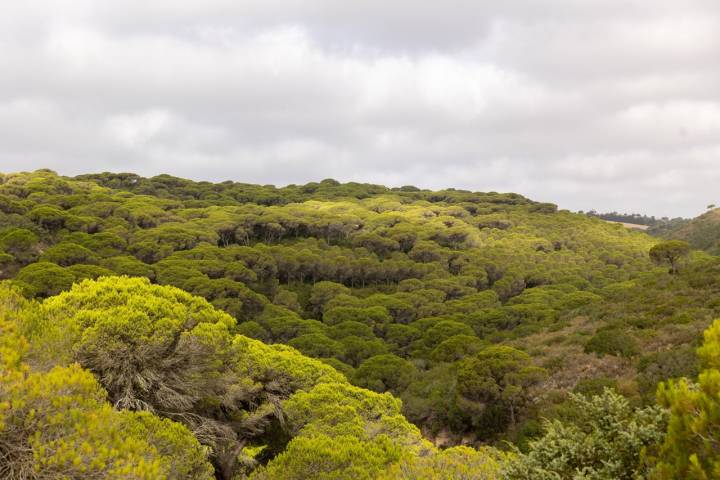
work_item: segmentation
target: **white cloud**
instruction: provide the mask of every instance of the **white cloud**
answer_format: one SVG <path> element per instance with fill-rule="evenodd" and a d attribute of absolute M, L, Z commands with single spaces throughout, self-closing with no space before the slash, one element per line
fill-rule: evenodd
<path fill-rule="evenodd" d="M 231 179 L 264 183 L 299 183 L 328 177 L 384 183 L 518 192 L 569 208 L 640 211 L 661 215 L 693 215 L 713 202 L 720 169 L 720 5 L 714 0 L 587 0 L 410 2 L 338 2 L 334 0 L 154 1 L 27 0 L 0 4 L 0 171 L 49 167 L 68 174 L 105 170 L 133 170 L 146 175 L 167 173 L 201 179 Z"/>
<path fill-rule="evenodd" d="M 145 145 L 155 138 L 164 131 L 168 130 L 173 119 L 169 112 L 162 110 L 150 110 L 136 114 L 132 114 L 114 115 L 107 119 L 106 125 L 109 135 L 113 138 L 121 145 L 128 148 L 139 148 Z"/>

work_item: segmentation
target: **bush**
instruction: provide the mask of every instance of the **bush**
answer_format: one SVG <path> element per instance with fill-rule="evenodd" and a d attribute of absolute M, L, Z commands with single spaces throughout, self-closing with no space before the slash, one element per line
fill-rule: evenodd
<path fill-rule="evenodd" d="M 573 409 L 579 413 L 579 417 L 570 423 L 564 424 L 557 420 L 546 423 L 543 437 L 530 443 L 530 451 L 526 454 L 518 454 L 505 468 L 504 477 L 510 480 L 563 479 L 587 479 L 608 480 L 645 478 L 651 468 L 643 454 L 663 440 L 666 421 L 666 414 L 663 409 L 654 406 L 634 411 L 626 399 L 610 390 L 605 390 L 602 394 L 590 397 L 572 394 L 571 399 Z"/>
<path fill-rule="evenodd" d="M 597 332 L 588 342 L 585 346 L 585 353 L 595 353 L 599 355 L 612 355 L 624 357 L 630 357 L 636 355 L 639 350 L 636 342 L 628 333 L 618 329 L 605 329 Z"/>

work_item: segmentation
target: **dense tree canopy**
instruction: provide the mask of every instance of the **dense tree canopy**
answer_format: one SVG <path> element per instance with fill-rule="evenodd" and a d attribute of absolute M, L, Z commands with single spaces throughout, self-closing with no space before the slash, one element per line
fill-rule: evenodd
<path fill-rule="evenodd" d="M 146 278 L 109 277 L 98 280 L 87 280 L 40 303 L 24 300 L 18 291 L 0 284 L 0 471 L 10 479 L 63 477 L 175 479 L 232 478 L 253 471 L 251 478 L 376 478 L 400 462 L 438 453 L 401 414 L 401 402 L 389 393 L 377 393 L 350 385 L 335 369 L 281 344 L 269 345 L 232 333 L 236 321 L 201 298 L 173 287 L 152 285 Z"/>
<path fill-rule="evenodd" d="M 720 313 L 720 260 L 677 241 L 661 242 L 643 233 L 511 194 L 387 187 L 330 180 L 280 188 L 229 182 L 195 182 L 164 175 L 151 178 L 107 173 L 68 178 L 43 169 L 32 173 L 0 174 L 0 280 L 3 370 L 0 374 L 0 472 L 11 478 L 29 478 L 27 472 L 48 471 L 47 479 L 68 476 L 148 478 L 499 478 L 514 472 L 515 478 L 712 478 L 716 467 L 714 419 L 714 330 L 709 331 L 698 365 L 694 353 L 703 332 Z M 116 445 L 118 431 L 129 431 L 127 445 Z M 663 441 L 664 415 L 669 410 L 669 427 Z"/>
<path fill-rule="evenodd" d="M 159 418 L 145 412 L 117 411 L 107 402 L 107 394 L 91 373 L 75 364 L 66 367 L 56 366 L 48 371 L 34 371 L 25 361 L 30 345 L 20 333 L 16 323 L 3 318 L 9 313 L 7 304 L 14 302 L 14 293 L 1 286 L 4 306 L 0 310 L 0 476 L 9 480 L 32 478 L 133 478 L 141 479 L 176 478 L 212 479 L 212 468 L 206 458 L 206 452 L 189 430 L 177 423 Z"/>
<path fill-rule="evenodd" d="M 0 197 L 4 199 L 0 231 L 0 271 L 5 278 L 13 278 L 29 297 L 45 298 L 69 289 L 72 283 L 114 274 L 144 277 L 160 285 L 171 285 L 203 298 L 235 319 L 230 329 L 266 342 L 288 344 L 345 372 L 356 384 L 409 397 L 408 384 L 420 380 L 437 364 L 457 362 L 480 351 L 486 344 L 510 340 L 553 326 L 565 312 L 601 300 L 597 290 L 651 268 L 646 254 L 653 242 L 645 236 L 599 221 L 533 202 L 518 195 L 447 190 L 438 192 L 330 182 L 280 188 L 233 183 L 197 183 L 167 176 L 146 179 L 130 174 L 98 174 L 66 179 L 46 170 L 32 173 L 5 175 L 0 183 Z M 390 358 L 399 369 L 397 379 L 381 372 Z M 446 422 L 445 427 L 474 430 L 467 422 Z M 448 410 L 436 418 L 448 419 L 454 415 Z"/>

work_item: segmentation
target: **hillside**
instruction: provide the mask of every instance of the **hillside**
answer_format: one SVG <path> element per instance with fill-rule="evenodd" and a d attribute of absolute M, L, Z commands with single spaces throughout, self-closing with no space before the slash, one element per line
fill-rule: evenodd
<path fill-rule="evenodd" d="M 507 459 L 499 450 L 450 449 L 441 454 L 431 443 L 507 446 L 506 439 L 526 451 L 547 432 L 540 418 L 578 421 L 576 392 L 598 396 L 606 386 L 623 395 L 605 400 L 623 403 L 624 413 L 654 403 L 657 384 L 665 379 L 698 374 L 693 352 L 720 309 L 714 299 L 720 291 L 720 261 L 695 252 L 675 276 L 651 263 L 647 252 L 659 241 L 647 234 L 516 195 L 452 190 L 428 191 L 409 186 L 396 189 L 367 184 L 341 184 L 333 180 L 280 188 L 229 182 L 195 182 L 165 175 L 152 178 L 109 173 L 67 177 L 43 171 L 0 175 L 0 276 L 5 279 L 3 331 L 13 339 L 12 371 L 29 370 L 43 383 L 52 365 L 98 392 L 89 410 L 103 409 L 107 398 L 122 411 L 146 410 L 185 426 L 179 437 L 196 452 L 208 447 L 210 468 L 201 461 L 185 467 L 214 472 L 218 479 L 253 472 L 251 478 L 311 478 L 316 456 L 334 455 L 327 478 L 358 478 L 345 466 L 350 458 L 366 478 L 426 478 L 418 475 L 467 463 L 476 465 L 474 478 L 493 478 Z M 157 445 L 156 469 L 167 469 L 170 447 Z M 662 435 L 637 441 L 659 448 Z M 18 376 L 12 389 L 31 388 Z M 664 429 L 660 416 L 650 430 Z M 77 361 L 85 373 L 71 371 Z"/>
<path fill-rule="evenodd" d="M 665 238 L 687 241 L 693 248 L 710 252 L 715 254 L 720 253 L 720 208 L 715 208 L 677 227 L 664 231 L 658 233 Z"/>
<path fill-rule="evenodd" d="M 451 455 L 455 452 L 437 452 L 400 414 L 397 399 L 351 386 L 340 373 L 285 346 L 265 344 L 231 332 L 236 321 L 203 300 L 171 287 L 151 286 L 147 280 L 111 277 L 98 281 L 84 281 L 67 292 L 39 303 L 25 301 L 5 285 L 0 292 L 0 392 L 2 396 L 0 473 L 9 478 L 90 478 L 177 479 L 245 478 L 252 471 L 251 479 L 281 478 L 294 479 L 311 478 L 326 471 L 337 476 L 362 471 L 366 478 L 378 475 L 401 459 L 411 465 L 421 455 L 427 458 Z M 493 454 L 473 451 L 458 451 L 461 458 L 494 468 Z M 326 410 L 307 408 L 320 401 Z M 359 424 L 369 433 L 356 432 Z"/>

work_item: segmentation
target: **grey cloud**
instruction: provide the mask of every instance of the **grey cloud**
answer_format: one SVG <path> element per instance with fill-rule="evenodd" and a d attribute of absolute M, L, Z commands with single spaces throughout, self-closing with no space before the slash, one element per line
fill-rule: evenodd
<path fill-rule="evenodd" d="M 332 178 L 437 188 L 449 186 L 479 190 L 514 191 L 568 208 L 637 211 L 660 215 L 695 215 L 715 199 L 720 172 L 720 6 L 715 0 L 587 0 L 410 2 L 338 2 L 334 0 L 156 1 L 27 0 L 0 5 L 0 171 L 50 167 L 68 175 L 103 170 L 167 173 L 199 179 L 248 181 L 281 184 Z"/>

